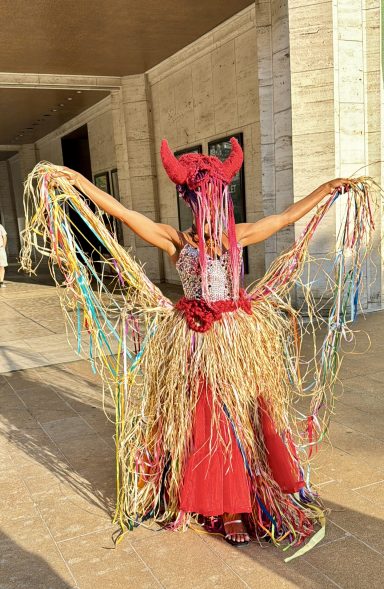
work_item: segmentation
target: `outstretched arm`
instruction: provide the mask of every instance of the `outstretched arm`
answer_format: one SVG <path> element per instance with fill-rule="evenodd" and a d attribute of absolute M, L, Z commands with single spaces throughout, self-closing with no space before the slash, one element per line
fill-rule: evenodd
<path fill-rule="evenodd" d="M 307 196 L 285 209 L 282 213 L 268 216 L 254 223 L 242 223 L 236 225 L 236 229 L 237 241 L 244 246 L 249 245 L 263 241 L 271 236 L 283 228 L 299 220 L 313 208 L 326 196 L 338 187 L 349 184 L 350 180 L 343 178 L 338 178 L 323 184 Z"/>
<path fill-rule="evenodd" d="M 152 245 L 164 250 L 171 256 L 175 253 L 177 244 L 179 239 L 177 231 L 171 226 L 166 224 L 156 223 L 144 215 L 135 211 L 129 210 L 113 197 L 100 189 L 82 175 L 68 168 L 64 167 L 59 171 L 51 175 L 53 179 L 64 176 L 78 189 L 93 201 L 94 203 L 108 214 L 118 219 L 124 223 L 140 237 Z"/>

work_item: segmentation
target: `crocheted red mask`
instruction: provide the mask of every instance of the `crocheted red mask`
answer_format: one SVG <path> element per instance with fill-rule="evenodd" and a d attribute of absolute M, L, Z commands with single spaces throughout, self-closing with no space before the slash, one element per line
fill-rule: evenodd
<path fill-rule="evenodd" d="M 221 162 L 217 157 L 191 153 L 183 155 L 177 160 L 165 139 L 161 143 L 161 156 L 163 165 L 168 176 L 177 186 L 179 194 L 193 211 L 198 236 L 199 258 L 202 275 L 202 287 L 203 297 L 209 302 L 209 295 L 207 275 L 208 264 L 205 243 L 207 236 L 214 252 L 223 252 L 223 232 L 228 233 L 232 289 L 233 298 L 237 299 L 239 295 L 239 278 L 238 274 L 239 260 L 239 251 L 237 241 L 233 205 L 228 189 L 228 184 L 240 169 L 243 162 L 243 152 L 237 140 L 233 136 L 230 140 L 232 146 L 231 153 L 225 161 Z"/>

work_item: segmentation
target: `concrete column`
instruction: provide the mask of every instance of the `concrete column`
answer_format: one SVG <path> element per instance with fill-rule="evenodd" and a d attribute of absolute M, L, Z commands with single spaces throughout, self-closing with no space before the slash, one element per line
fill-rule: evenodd
<path fill-rule="evenodd" d="M 291 66 L 292 124 L 294 186 L 295 199 L 301 198 L 318 185 L 332 177 L 349 176 L 360 170 L 360 175 L 372 175 L 380 182 L 381 170 L 377 164 L 366 165 L 381 158 L 380 67 L 379 0 L 337 0 L 315 3 L 310 0 L 288 0 Z M 328 214 L 311 245 L 311 253 L 316 257 L 320 257 L 335 248 L 336 232 L 343 214 L 345 203 L 340 201 Z M 366 287 L 362 300 L 363 306 L 370 311 L 381 306 L 382 277 L 381 263 L 379 253 L 370 266 L 364 269 Z M 325 282 L 318 279 L 313 286 L 315 296 L 323 295 Z M 308 216 L 295 225 L 296 237 L 300 233 L 307 220 Z M 381 238 L 381 220 L 379 216 L 376 240 Z"/>
<path fill-rule="evenodd" d="M 36 151 L 35 144 L 25 144 L 21 146 L 19 152 L 21 171 L 22 178 L 26 178 L 38 161 Z"/>
<path fill-rule="evenodd" d="M 362 26 L 363 64 L 364 104 L 365 144 L 365 156 L 368 166 L 363 170 L 364 174 L 371 176 L 382 186 L 384 185 L 384 133 L 383 129 L 384 105 L 384 87 L 383 82 L 380 50 L 382 42 L 383 28 L 380 35 L 380 0 L 362 0 Z M 369 308 L 382 308 L 384 304 L 384 266 L 381 261 L 381 256 L 383 252 L 382 240 L 384 236 L 384 228 L 381 213 L 376 216 L 376 230 L 374 248 L 374 259 L 377 269 L 369 265 L 367 272 L 368 283 L 373 283 L 368 293 Z"/>
<path fill-rule="evenodd" d="M 119 149 L 125 171 L 125 179 L 129 179 L 129 195 L 128 197 L 128 185 L 125 190 L 131 207 L 135 210 L 156 221 L 160 219 L 159 214 L 156 173 L 156 167 L 154 153 L 155 146 L 153 137 L 151 99 L 146 74 L 141 75 L 129 76 L 122 79 L 121 102 L 121 112 L 119 116 L 115 111 L 115 119 L 123 118 L 124 122 L 121 126 L 123 133 L 120 137 L 120 145 Z M 136 256 L 144 263 L 147 274 L 153 280 L 163 280 L 162 254 L 135 235 L 134 240 Z"/>
<path fill-rule="evenodd" d="M 324 182 L 335 177 L 337 167 L 335 145 L 335 130 L 336 104 L 335 97 L 334 26 L 332 1 L 311 4 L 310 0 L 303 0 L 299 2 L 288 0 L 289 16 L 291 95 L 292 103 L 292 150 L 294 185 L 294 200 L 300 200 Z M 336 206 L 328 212 L 311 244 L 310 251 L 314 258 L 321 258 L 334 249 L 336 237 Z M 311 287 L 315 298 L 321 298 L 326 288 L 325 276 L 317 276 Z M 295 224 L 295 236 L 297 239 L 313 211 Z M 311 268 L 314 274 L 317 268 L 314 261 Z"/>
<path fill-rule="evenodd" d="M 273 214 L 305 196 L 322 183 L 334 177 L 352 175 L 361 167 L 361 175 L 371 175 L 382 184 L 382 166 L 377 162 L 382 159 L 382 132 L 381 127 L 383 94 L 380 73 L 380 0 L 328 0 L 316 3 L 311 0 L 256 0 L 256 6 L 262 183 L 263 200 L 265 214 Z M 328 214 L 311 245 L 311 254 L 317 259 L 335 249 L 336 231 L 343 214 L 344 204 L 340 201 Z M 365 268 L 366 291 L 363 296 L 363 305 L 369 310 L 381 307 L 383 272 L 379 251 L 370 267 Z M 267 240 L 265 257 L 267 267 L 274 257 L 299 236 L 310 214 L 292 227 Z M 316 298 L 324 294 L 325 280 L 318 280 L 311 286 Z M 377 221 L 376 243 L 378 247 L 382 236 L 381 217 Z"/>
<path fill-rule="evenodd" d="M 129 209 L 133 208 L 131 192 L 130 178 L 127 145 L 127 138 L 122 98 L 122 89 L 111 92 L 111 102 L 116 159 L 116 165 L 118 176 L 120 199 L 121 203 Z M 134 234 L 127 226 L 123 225 L 123 238 L 124 246 L 128 247 L 135 253 L 135 238 Z"/>
<path fill-rule="evenodd" d="M 290 79 L 290 65 L 288 11 L 288 0 L 256 0 L 256 18 L 259 96 L 262 188 L 264 215 L 268 215 L 280 212 L 293 202 L 293 169 L 292 146 L 292 113 Z M 294 227 L 288 227 L 266 241 L 265 248 L 265 261 L 267 267 L 280 252 L 291 244 L 294 239 Z"/>

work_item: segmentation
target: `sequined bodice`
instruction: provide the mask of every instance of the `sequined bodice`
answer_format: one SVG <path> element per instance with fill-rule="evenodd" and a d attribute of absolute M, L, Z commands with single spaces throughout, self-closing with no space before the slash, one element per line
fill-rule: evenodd
<path fill-rule="evenodd" d="M 198 299 L 202 298 L 202 280 L 198 249 L 187 242 L 181 250 L 176 266 L 178 272 L 181 280 L 185 297 L 189 299 Z M 229 253 L 225 252 L 219 258 L 213 258 L 207 255 L 207 271 L 209 298 L 210 301 L 224 300 L 233 298 L 231 273 L 229 259 Z M 240 276 L 242 259 L 241 253 L 243 249 L 238 245 L 240 251 L 238 272 Z"/>

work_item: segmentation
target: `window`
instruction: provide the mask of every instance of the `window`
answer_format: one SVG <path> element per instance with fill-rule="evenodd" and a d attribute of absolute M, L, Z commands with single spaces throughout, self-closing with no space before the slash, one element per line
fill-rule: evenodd
<path fill-rule="evenodd" d="M 109 175 L 108 171 L 97 174 L 95 175 L 94 176 L 94 184 L 100 189 L 107 193 L 110 193 L 110 184 Z"/>
<path fill-rule="evenodd" d="M 106 193 L 111 194 L 120 202 L 119 186 L 118 184 L 117 169 L 107 171 L 94 175 L 94 184 Z M 123 244 L 123 231 L 121 222 L 114 217 L 103 212 L 103 219 L 108 229 L 121 246 Z"/>
<path fill-rule="evenodd" d="M 120 202 L 120 194 L 117 169 L 110 170 L 111 188 L 111 192 L 115 199 Z M 121 246 L 124 244 L 123 237 L 123 230 L 121 221 L 120 221 L 115 218 L 114 217 L 112 222 L 113 228 L 113 232 L 115 237 Z"/>

